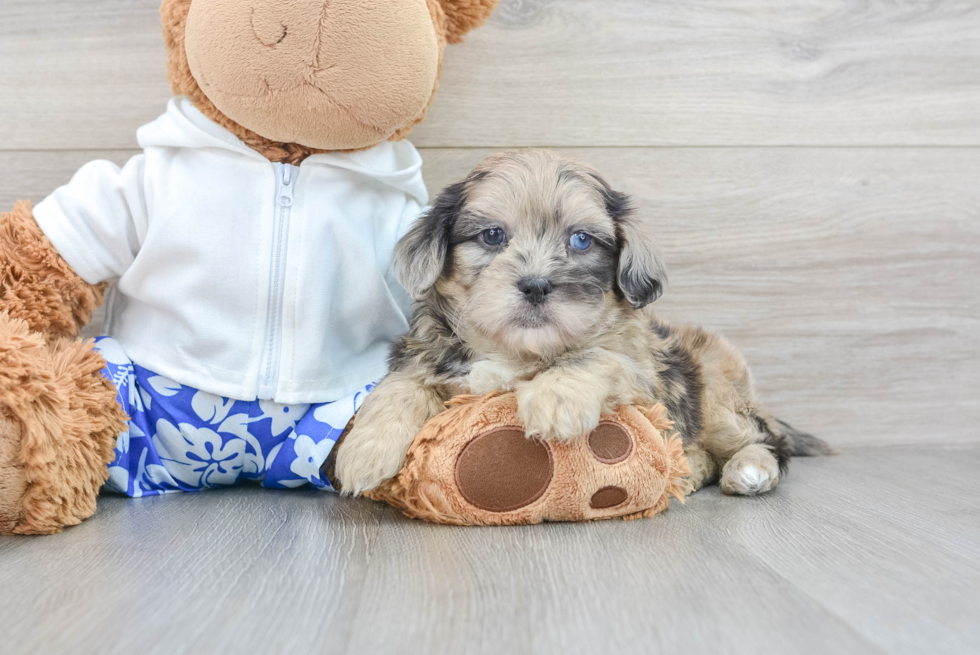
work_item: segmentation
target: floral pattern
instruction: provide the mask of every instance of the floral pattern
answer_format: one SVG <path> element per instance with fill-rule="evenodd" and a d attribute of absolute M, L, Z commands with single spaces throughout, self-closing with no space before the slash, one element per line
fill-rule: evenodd
<path fill-rule="evenodd" d="M 320 470 L 340 434 L 374 385 L 332 403 L 287 405 L 265 400 L 240 401 L 189 388 L 132 363 L 116 340 L 104 336 L 96 340 L 96 348 L 108 363 L 102 374 L 116 385 L 118 401 L 130 417 L 128 430 L 119 436 L 105 489 L 135 497 L 226 486 L 249 480 L 261 482 L 265 487 L 285 489 L 310 485 L 319 489 L 332 490 Z"/>

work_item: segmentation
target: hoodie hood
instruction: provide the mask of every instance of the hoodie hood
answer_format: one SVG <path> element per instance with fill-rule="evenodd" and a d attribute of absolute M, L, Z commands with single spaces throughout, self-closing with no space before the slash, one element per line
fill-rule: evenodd
<path fill-rule="evenodd" d="M 427 205 L 429 196 L 421 173 L 422 159 L 415 147 L 407 140 L 384 142 L 367 150 L 316 154 L 306 159 L 300 166 L 325 166 L 349 170 L 398 190 L 412 197 L 421 205 Z M 272 164 L 268 160 L 226 129 L 206 117 L 185 96 L 170 99 L 165 113 L 154 121 L 138 129 L 137 139 L 141 148 L 155 147 L 200 149 L 207 148 L 218 149 Z"/>

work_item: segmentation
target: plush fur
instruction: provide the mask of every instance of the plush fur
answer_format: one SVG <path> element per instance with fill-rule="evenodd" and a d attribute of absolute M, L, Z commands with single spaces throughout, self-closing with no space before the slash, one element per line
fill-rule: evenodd
<path fill-rule="evenodd" d="M 632 519 L 650 517 L 668 508 L 671 496 L 683 501 L 688 487 L 685 478 L 689 473 L 682 446 L 662 405 L 645 410 L 627 406 L 621 407 L 603 419 L 622 427 L 632 437 L 633 445 L 629 456 L 622 461 L 610 464 L 597 460 L 584 440 L 550 444 L 554 473 L 544 493 L 531 503 L 510 511 L 488 511 L 469 503 L 459 489 L 455 472 L 460 454 L 474 438 L 499 428 L 520 425 L 515 394 L 490 393 L 486 397 L 462 396 L 450 402 L 451 408 L 428 422 L 415 440 L 398 475 L 378 489 L 367 494 L 370 498 L 387 502 L 399 508 L 408 516 L 432 522 L 463 525 L 505 525 L 532 524 L 547 521 L 579 521 L 618 518 Z M 589 501 L 598 490 L 611 487 L 625 490 L 625 500 L 610 507 L 594 508 Z"/>
<path fill-rule="evenodd" d="M 111 460 L 117 435 L 124 429 L 126 417 L 116 401 L 116 389 L 99 373 L 106 364 L 88 342 L 60 338 L 47 343 L 40 334 L 31 332 L 26 323 L 0 313 L 0 495 L 0 534 L 48 534 L 58 532 L 65 526 L 76 524 L 94 513 L 97 492 L 107 478 L 107 465 Z"/>
<path fill-rule="evenodd" d="M 75 337 L 91 319 L 93 311 L 102 303 L 105 285 L 90 285 L 80 278 L 56 252 L 33 218 L 30 202 L 18 202 L 12 211 L 0 214 L 0 308 L 14 318 L 24 320 L 31 331 L 43 333 L 51 337 Z"/>
<path fill-rule="evenodd" d="M 745 359 L 723 338 L 699 328 L 667 325 L 645 308 L 663 292 L 667 276 L 650 234 L 637 222 L 629 197 L 612 189 L 592 167 L 553 152 L 533 150 L 491 156 L 463 181 L 448 188 L 396 247 L 395 266 L 402 282 L 417 301 L 409 333 L 395 343 L 390 360 L 391 372 L 367 399 L 337 456 L 336 471 L 346 494 L 370 490 L 396 474 L 416 434 L 450 396 L 503 390 L 516 392 L 518 418 L 528 434 L 553 442 L 572 442 L 593 431 L 601 417 L 624 405 L 665 405 L 682 438 L 693 469 L 689 480 L 695 489 L 719 477 L 723 492 L 748 495 L 770 490 L 785 470 L 791 455 L 828 453 L 827 445 L 776 420 L 758 403 Z"/>
<path fill-rule="evenodd" d="M 500 0 L 441 0 L 440 6 L 446 21 L 445 30 L 448 43 L 453 44 L 461 43 L 465 34 L 481 26 L 493 12 Z"/>

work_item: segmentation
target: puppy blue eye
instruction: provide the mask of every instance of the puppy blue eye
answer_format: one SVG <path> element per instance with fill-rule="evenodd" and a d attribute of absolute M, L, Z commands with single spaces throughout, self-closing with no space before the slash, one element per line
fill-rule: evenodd
<path fill-rule="evenodd" d="M 491 228 L 483 231 L 481 236 L 485 244 L 492 246 L 498 246 L 504 244 L 507 239 L 506 235 L 501 228 Z"/>
<path fill-rule="evenodd" d="M 582 232 L 575 232 L 570 239 L 570 244 L 573 249 L 580 250 L 585 250 L 589 248 L 593 239 L 589 234 Z"/>

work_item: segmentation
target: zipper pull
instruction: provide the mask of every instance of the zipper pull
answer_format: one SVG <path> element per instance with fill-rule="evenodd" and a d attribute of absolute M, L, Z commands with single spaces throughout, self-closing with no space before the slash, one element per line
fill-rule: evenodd
<path fill-rule="evenodd" d="M 293 203 L 293 186 L 291 178 L 291 171 L 292 167 L 289 165 L 284 165 L 282 171 L 283 171 L 281 183 L 278 200 L 278 204 L 282 207 L 290 207 Z"/>

